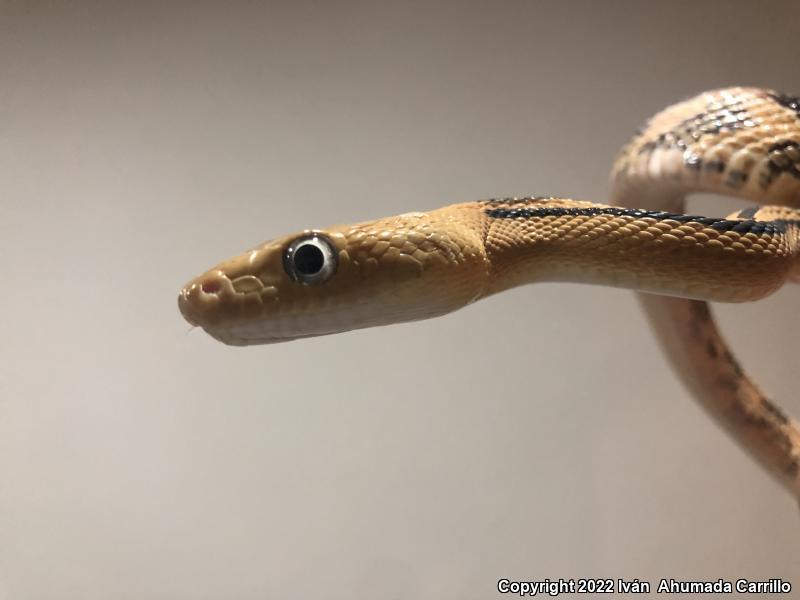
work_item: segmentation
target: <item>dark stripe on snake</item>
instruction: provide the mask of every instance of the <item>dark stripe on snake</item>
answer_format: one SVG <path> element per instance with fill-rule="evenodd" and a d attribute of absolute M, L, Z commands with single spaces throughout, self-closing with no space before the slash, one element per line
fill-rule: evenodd
<path fill-rule="evenodd" d="M 788 220 L 761 221 L 749 220 L 732 220 L 671 213 L 660 211 L 649 211 L 616 207 L 567 208 L 563 207 L 545 207 L 543 208 L 508 208 L 486 209 L 485 214 L 491 218 L 502 219 L 521 219 L 555 217 L 572 216 L 576 217 L 583 216 L 591 217 L 601 215 L 628 217 L 637 219 L 648 218 L 659 220 L 672 220 L 681 223 L 696 222 L 719 231 L 732 231 L 742 234 L 748 233 L 772 235 L 785 233 L 788 226 L 800 227 L 800 221 Z"/>
<path fill-rule="evenodd" d="M 726 167 L 726 162 L 719 160 L 715 160 L 704 162 L 697 154 L 692 154 L 684 157 L 684 164 L 689 168 L 696 171 L 703 170 L 710 173 L 723 173 Z"/>
<path fill-rule="evenodd" d="M 774 178 L 778 176 L 782 173 L 787 173 L 793 177 L 800 179 L 800 169 L 798 169 L 797 155 L 800 154 L 800 149 L 795 142 L 782 142 L 771 146 L 767 150 L 770 158 L 767 164 L 771 177 Z"/>
<path fill-rule="evenodd" d="M 766 411 L 773 415 L 773 416 L 780 424 L 785 426 L 789 424 L 789 420 L 785 413 L 767 398 L 762 398 L 762 403 Z"/>
<path fill-rule="evenodd" d="M 733 170 L 728 173 L 728 178 L 724 183 L 730 187 L 738 188 L 742 186 L 749 178 L 749 174 L 742 171 L 737 170 Z"/>
<path fill-rule="evenodd" d="M 794 111 L 800 119 L 800 97 L 796 96 L 792 96 L 778 92 L 768 94 L 769 97 L 782 106 Z"/>
<path fill-rule="evenodd" d="M 711 108 L 686 119 L 675 126 L 672 130 L 660 134 L 654 139 L 643 144 L 638 150 L 639 154 L 649 153 L 658 148 L 677 148 L 682 150 L 702 137 L 711 134 L 715 135 L 723 131 L 731 131 L 755 126 L 755 122 L 751 119 L 747 109 L 742 107 L 740 102 L 735 102 L 726 106 Z M 689 155 L 684 159 L 687 166 L 698 170 L 702 165 L 702 161 L 695 155 Z M 720 168 L 718 161 L 710 161 L 712 165 L 709 169 L 721 172 L 725 167 Z"/>
<path fill-rule="evenodd" d="M 743 219 L 752 219 L 760 208 L 758 205 L 757 205 L 741 210 L 738 214 L 739 217 Z"/>

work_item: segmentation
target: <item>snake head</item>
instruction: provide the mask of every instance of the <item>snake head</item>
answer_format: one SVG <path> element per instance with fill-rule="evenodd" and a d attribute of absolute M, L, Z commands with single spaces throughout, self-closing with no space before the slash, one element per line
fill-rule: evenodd
<path fill-rule="evenodd" d="M 487 278 L 487 261 L 481 238 L 475 228 L 457 227 L 455 221 L 440 210 L 427 213 L 411 213 L 377 221 L 318 230 L 307 230 L 271 241 L 217 265 L 185 285 L 178 298 L 180 311 L 190 324 L 201 327 L 215 339 L 231 345 L 266 344 L 404 321 L 417 320 L 437 316 L 464 306 L 480 296 Z"/>

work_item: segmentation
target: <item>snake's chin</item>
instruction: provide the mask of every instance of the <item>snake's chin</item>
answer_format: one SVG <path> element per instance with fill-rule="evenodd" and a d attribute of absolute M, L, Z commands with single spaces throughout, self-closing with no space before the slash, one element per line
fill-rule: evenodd
<path fill-rule="evenodd" d="M 318 337 L 331 334 L 322 334 L 314 333 L 289 336 L 279 336 L 261 337 L 245 338 L 233 336 L 228 332 L 216 331 L 208 328 L 204 328 L 205 332 L 215 339 L 229 346 L 241 347 L 255 345 L 277 344 L 312 337 Z"/>

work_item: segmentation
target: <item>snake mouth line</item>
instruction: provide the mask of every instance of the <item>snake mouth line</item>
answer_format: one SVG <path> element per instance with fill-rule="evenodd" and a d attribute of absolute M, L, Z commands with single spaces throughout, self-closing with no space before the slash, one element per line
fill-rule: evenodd
<path fill-rule="evenodd" d="M 207 334 L 226 345 L 233 346 L 267 345 L 287 342 L 310 337 L 321 337 L 327 335 L 331 335 L 335 332 L 318 334 L 316 333 L 285 336 L 253 337 L 241 337 L 233 335 L 226 335 L 227 330 L 220 330 L 218 331 L 213 328 L 204 328 Z"/>

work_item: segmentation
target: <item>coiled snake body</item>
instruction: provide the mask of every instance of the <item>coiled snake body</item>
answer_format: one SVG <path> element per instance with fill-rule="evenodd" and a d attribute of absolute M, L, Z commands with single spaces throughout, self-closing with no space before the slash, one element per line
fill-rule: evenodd
<path fill-rule="evenodd" d="M 651 119 L 620 154 L 612 171 L 612 205 L 548 197 L 506 198 L 458 204 L 427 212 L 415 212 L 358 224 L 310 230 L 277 239 L 220 264 L 188 283 L 178 298 L 185 319 L 228 345 L 262 344 L 438 316 L 514 286 L 540 281 L 573 281 L 637 289 L 654 330 L 679 374 L 708 410 L 791 491 L 800 497 L 800 435 L 796 426 L 749 380 L 719 335 L 704 301 L 737 302 L 755 300 L 770 294 L 788 280 L 800 280 L 800 99 L 772 91 L 752 88 L 731 88 L 708 92 L 668 108 Z M 745 197 L 765 206 L 746 208 L 723 219 L 684 215 L 684 196 L 695 190 Z"/>

